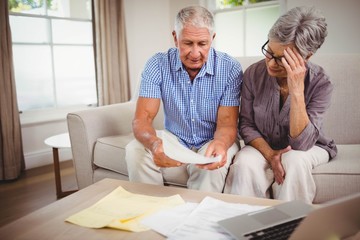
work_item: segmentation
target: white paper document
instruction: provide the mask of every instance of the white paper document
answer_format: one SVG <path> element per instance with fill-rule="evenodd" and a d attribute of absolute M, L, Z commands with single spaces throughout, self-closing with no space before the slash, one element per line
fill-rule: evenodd
<path fill-rule="evenodd" d="M 200 204 L 198 203 L 186 203 L 173 208 L 173 211 L 162 211 L 156 214 L 154 214 L 142 220 L 142 224 L 143 224 L 149 227 L 153 230 L 165 236 L 169 236 L 176 228 L 177 227 L 181 225 L 195 208 Z"/>
<path fill-rule="evenodd" d="M 206 157 L 202 155 L 196 153 L 187 148 L 178 142 L 178 140 L 169 134 L 165 131 L 162 131 L 162 135 L 164 151 L 167 156 L 173 159 L 183 163 L 198 164 L 205 164 L 209 163 L 218 162 L 220 161 L 222 157 L 221 155 L 214 157 Z M 176 151 L 173 150 L 176 149 Z"/>
<path fill-rule="evenodd" d="M 143 220 L 142 223 L 163 235 L 172 240 L 195 239 L 202 239 L 206 240 L 211 239 L 233 239 L 217 222 L 224 219 L 254 211 L 260 210 L 266 208 L 265 206 L 259 206 L 234 203 L 229 203 L 209 197 L 207 197 L 199 204 L 187 204 L 179 206 L 168 211 L 162 211 L 148 217 Z"/>

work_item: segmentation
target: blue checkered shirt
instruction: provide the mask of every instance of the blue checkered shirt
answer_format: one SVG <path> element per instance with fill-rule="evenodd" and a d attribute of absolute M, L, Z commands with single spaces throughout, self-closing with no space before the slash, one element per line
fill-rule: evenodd
<path fill-rule="evenodd" d="M 241 66 L 238 62 L 227 54 L 210 49 L 207 62 L 202 67 L 195 79 L 191 81 L 189 76 L 182 63 L 179 57 L 179 53 L 177 48 L 171 48 L 167 52 L 155 54 L 146 64 L 142 76 L 139 94 L 139 97 L 152 98 L 158 98 L 162 99 L 165 117 L 165 129 L 176 135 L 182 144 L 189 148 L 194 147 L 198 149 L 213 138 L 216 129 L 217 113 L 219 106 L 239 106 L 240 102 L 240 88 L 243 74 Z"/>

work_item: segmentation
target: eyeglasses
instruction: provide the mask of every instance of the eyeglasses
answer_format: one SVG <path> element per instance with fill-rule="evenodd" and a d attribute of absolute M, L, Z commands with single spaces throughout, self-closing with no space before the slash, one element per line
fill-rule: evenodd
<path fill-rule="evenodd" d="M 271 60 L 272 59 L 276 60 L 275 61 L 278 65 L 283 67 L 284 66 L 281 60 L 282 57 L 276 57 L 272 54 L 274 53 L 269 52 L 266 48 L 265 50 L 265 46 L 268 44 L 269 40 L 268 39 L 264 45 L 263 45 L 261 49 L 262 49 L 262 53 L 263 53 L 265 57 Z"/>

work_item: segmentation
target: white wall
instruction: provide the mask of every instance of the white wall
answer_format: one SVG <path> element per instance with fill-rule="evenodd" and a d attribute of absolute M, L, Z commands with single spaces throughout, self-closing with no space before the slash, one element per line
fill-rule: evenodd
<path fill-rule="evenodd" d="M 50 121 L 45 123 L 37 124 L 27 124 L 24 126 L 22 126 L 23 148 L 25 157 L 25 161 L 26 169 L 29 169 L 37 167 L 46 165 L 52 163 L 53 157 L 52 152 L 52 148 L 44 143 L 44 140 L 50 136 L 62 133 L 67 132 L 67 124 L 65 120 L 58 120 L 56 121 Z M 67 149 L 59 149 L 59 157 L 61 161 L 72 159 L 71 149 Z"/>
<path fill-rule="evenodd" d="M 147 60 L 156 53 L 165 51 L 169 48 L 174 46 L 172 36 L 172 34 L 174 19 L 178 10 L 186 6 L 199 4 L 199 0 L 153 0 L 149 1 L 145 0 L 133 0 L 129 1 L 124 1 L 125 7 L 125 14 L 128 54 L 130 79 L 132 92 L 133 93 L 140 75 Z"/>
<path fill-rule="evenodd" d="M 173 46 L 173 42 L 171 34 L 176 13 L 180 9 L 185 6 L 199 4 L 205 4 L 207 0 L 125 0 L 125 14 L 128 50 L 130 78 L 132 91 L 134 91 L 137 81 L 147 59 L 157 52 L 164 51 Z M 323 11 L 328 23 L 329 34 L 323 46 L 319 50 L 317 54 L 346 53 L 360 53 L 360 29 L 358 25 L 360 22 L 360 1 L 356 0 L 285 0 L 286 10 L 296 6 L 308 5 L 316 7 Z M 23 142 L 26 165 L 27 169 L 52 163 L 52 155 L 51 148 L 44 144 L 44 139 L 50 136 L 68 131 L 64 113 L 62 117 L 55 120 L 37 124 L 36 123 L 24 124 L 22 128 Z M 60 151 L 60 160 L 71 159 L 71 152 L 65 149 Z"/>
<path fill-rule="evenodd" d="M 143 66 L 149 57 L 153 55 L 155 52 L 164 51 L 170 46 L 169 42 L 170 34 L 168 30 L 170 26 L 169 19 L 169 1 L 165 0 L 153 0 L 149 1 L 143 0 L 133 0 L 129 1 L 124 1 L 127 41 L 128 50 L 129 70 L 132 92 L 133 92 L 136 85 L 136 81 L 139 77 Z"/>
<path fill-rule="evenodd" d="M 49 164 L 51 164 L 53 159 L 52 148 L 44 143 L 45 139 L 54 135 L 64 133 L 68 131 L 67 127 L 66 116 L 68 112 L 77 111 L 83 109 L 83 107 L 73 107 L 62 111 L 48 110 L 29 111 L 25 112 L 20 115 L 22 130 L 23 147 L 25 160 L 26 169 L 29 169 Z M 59 149 L 59 155 L 60 161 L 72 159 L 71 149 Z"/>
<path fill-rule="evenodd" d="M 328 35 L 322 47 L 318 50 L 316 54 L 324 54 L 347 53 L 360 53 L 360 1 L 358 0 L 285 0 L 287 9 L 290 9 L 297 6 L 314 6 L 322 12 L 326 19 L 328 26 Z"/>

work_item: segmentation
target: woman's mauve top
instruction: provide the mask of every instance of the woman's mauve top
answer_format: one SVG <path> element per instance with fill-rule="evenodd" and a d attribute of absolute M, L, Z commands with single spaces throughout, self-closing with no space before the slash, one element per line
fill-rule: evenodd
<path fill-rule="evenodd" d="M 306 108 L 310 121 L 300 135 L 294 138 L 290 137 L 289 132 L 289 117 L 291 96 L 289 95 L 280 111 L 280 88 L 275 77 L 271 77 L 267 71 L 265 60 L 261 60 L 247 68 L 244 74 L 242 86 L 239 128 L 240 135 L 246 144 L 257 138 L 264 138 L 273 149 L 281 149 L 285 148 L 289 145 L 295 150 L 301 150 L 305 151 L 316 145 L 328 151 L 331 159 L 337 155 L 337 149 L 334 141 L 325 137 L 322 131 L 322 127 L 324 115 L 330 104 L 332 91 L 333 87 L 328 77 L 320 66 L 307 61 L 307 72 L 305 78 L 305 88 L 304 93 Z"/>

